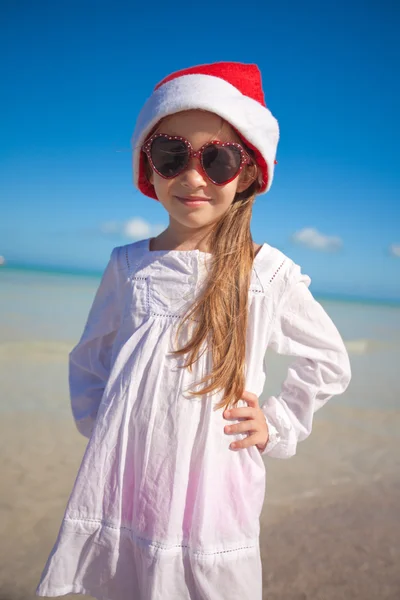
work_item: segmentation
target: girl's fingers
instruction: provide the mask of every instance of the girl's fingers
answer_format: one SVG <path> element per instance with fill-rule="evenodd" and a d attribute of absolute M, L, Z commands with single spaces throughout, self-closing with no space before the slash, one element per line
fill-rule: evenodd
<path fill-rule="evenodd" d="M 242 440 L 233 442 L 229 446 L 231 449 L 238 450 L 255 445 L 260 442 L 257 435 L 253 434 Z"/>
<path fill-rule="evenodd" d="M 254 408 L 248 407 L 244 407 L 240 408 L 230 409 L 229 411 L 225 411 L 223 416 L 227 419 L 250 418 L 251 418 L 255 416 Z"/>
<path fill-rule="evenodd" d="M 224 429 L 226 433 L 239 433 L 249 431 L 256 431 L 255 427 L 256 425 L 256 421 L 252 420 L 246 420 L 246 421 L 236 424 L 228 426 L 227 425 Z"/>

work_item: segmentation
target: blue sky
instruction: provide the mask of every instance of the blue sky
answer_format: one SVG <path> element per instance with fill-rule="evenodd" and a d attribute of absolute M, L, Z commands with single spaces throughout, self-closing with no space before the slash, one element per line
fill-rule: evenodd
<path fill-rule="evenodd" d="M 6 1 L 1 3 L 0 72 L 3 91 L 0 100 L 0 253 L 10 262 L 103 269 L 113 247 L 134 240 L 126 234 L 148 237 L 169 222 L 165 210 L 155 201 L 140 195 L 132 185 L 130 140 L 137 114 L 156 83 L 172 71 L 196 64 L 226 60 L 258 63 L 262 72 L 266 103 L 280 123 L 281 136 L 274 182 L 269 193 L 258 198 L 253 211 L 252 235 L 257 243 L 267 242 L 286 252 L 312 277 L 314 290 L 388 298 L 400 298 L 400 275 L 399 140 L 399 43 L 400 7 L 396 1 L 310 2 L 237 2 L 211 3 L 191 9 L 187 2 L 161 3 L 62 1 Z"/>

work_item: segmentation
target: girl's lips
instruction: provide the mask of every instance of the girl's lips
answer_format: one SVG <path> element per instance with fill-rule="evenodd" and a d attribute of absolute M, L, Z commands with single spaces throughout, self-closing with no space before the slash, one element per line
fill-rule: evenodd
<path fill-rule="evenodd" d="M 176 198 L 184 204 L 190 206 L 200 206 L 202 205 L 210 202 L 210 200 L 205 198 L 197 197 L 183 197 L 175 196 Z"/>

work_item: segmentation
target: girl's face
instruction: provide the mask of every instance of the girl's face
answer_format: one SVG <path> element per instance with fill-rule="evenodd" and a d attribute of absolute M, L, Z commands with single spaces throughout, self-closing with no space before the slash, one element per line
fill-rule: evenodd
<path fill-rule="evenodd" d="M 150 180 L 154 187 L 158 199 L 170 215 L 170 225 L 174 224 L 179 228 L 185 228 L 195 229 L 210 225 L 219 220 L 232 203 L 237 192 L 243 191 L 251 184 L 239 175 L 233 181 L 221 186 L 213 184 L 202 172 L 199 159 L 192 157 L 186 170 L 172 179 L 164 179 L 152 170 Z M 191 110 L 172 115 L 163 120 L 159 125 L 155 133 L 163 133 L 173 136 L 180 136 L 186 138 L 192 145 L 195 151 L 211 140 L 228 141 L 241 143 L 240 139 L 228 123 L 213 113 L 197 110 Z M 197 198 L 205 201 L 197 205 L 187 205 L 181 199 L 195 199 Z M 245 173 L 244 169 L 241 175 Z"/>

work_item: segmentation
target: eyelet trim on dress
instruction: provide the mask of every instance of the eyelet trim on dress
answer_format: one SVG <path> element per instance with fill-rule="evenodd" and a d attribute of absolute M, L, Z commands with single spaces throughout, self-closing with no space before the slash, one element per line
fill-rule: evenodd
<path fill-rule="evenodd" d="M 139 253 L 139 257 L 138 255 L 132 264 L 130 260 L 129 255 L 133 244 L 129 244 L 125 246 L 125 258 L 126 264 L 129 274 L 130 277 L 133 271 L 133 274 L 144 259 L 144 255 Z"/>
<path fill-rule="evenodd" d="M 131 533 L 138 540 L 145 542 L 150 546 L 167 550 L 170 550 L 174 548 L 191 548 L 191 546 L 184 544 L 167 545 L 138 536 L 132 529 L 122 525 L 118 527 L 100 519 L 89 519 L 91 518 L 80 519 L 65 517 L 65 521 L 88 523 L 95 523 L 102 526 L 116 530 L 125 530 Z M 239 550 L 250 549 L 255 547 L 255 545 L 251 545 L 249 546 L 242 546 L 234 549 L 212 552 L 205 552 L 198 550 L 193 551 L 194 554 L 203 555 L 215 555 L 238 551 Z M 79 535 L 87 535 L 83 533 Z"/>
<path fill-rule="evenodd" d="M 269 283 L 273 283 L 272 282 L 285 263 L 286 261 L 286 259 L 284 259 L 280 265 L 276 270 L 269 281 Z"/>
<path fill-rule="evenodd" d="M 182 319 L 184 315 L 171 314 L 167 313 L 157 313 L 149 309 L 149 315 L 151 316 L 167 318 L 174 319 Z M 194 319 L 193 317 L 189 317 L 188 320 L 191 321 L 195 322 L 199 322 L 198 319 Z"/>
<path fill-rule="evenodd" d="M 157 312 L 150 311 L 150 315 L 153 316 L 157 316 L 162 317 L 179 319 L 183 317 L 180 315 L 171 314 L 163 313 L 165 314 L 159 313 L 155 313 Z"/>
<path fill-rule="evenodd" d="M 130 269 L 130 264 L 128 254 L 128 246 L 129 245 L 125 246 L 125 249 L 126 261 L 128 269 Z"/>

